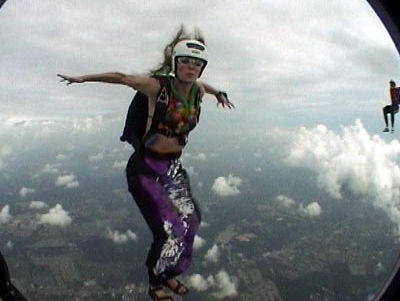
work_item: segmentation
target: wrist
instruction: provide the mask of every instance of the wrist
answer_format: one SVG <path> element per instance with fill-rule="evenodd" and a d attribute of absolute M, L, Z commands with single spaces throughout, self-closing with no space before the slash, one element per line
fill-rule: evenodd
<path fill-rule="evenodd" d="M 221 96 L 225 96 L 223 97 L 227 98 L 227 93 L 224 91 L 218 90 L 220 91 L 217 91 L 215 96 L 218 98 Z"/>

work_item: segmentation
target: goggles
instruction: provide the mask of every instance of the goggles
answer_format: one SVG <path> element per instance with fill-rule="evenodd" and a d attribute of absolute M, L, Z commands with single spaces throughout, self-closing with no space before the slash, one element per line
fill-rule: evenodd
<path fill-rule="evenodd" d="M 191 64 L 197 67 L 203 67 L 204 65 L 204 61 L 200 59 L 189 57 L 178 57 L 177 59 L 178 63 L 185 64 Z"/>

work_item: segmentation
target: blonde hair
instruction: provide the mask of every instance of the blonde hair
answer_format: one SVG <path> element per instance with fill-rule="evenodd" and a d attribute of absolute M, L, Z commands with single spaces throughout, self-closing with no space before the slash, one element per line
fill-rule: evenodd
<path fill-rule="evenodd" d="M 181 24 L 174 37 L 171 42 L 166 45 L 163 52 L 163 62 L 159 64 L 159 66 L 152 70 L 150 70 L 150 74 L 168 74 L 172 70 L 171 61 L 172 53 L 173 49 L 177 43 L 183 40 L 193 39 L 198 41 L 205 45 L 205 40 L 199 29 L 196 27 L 192 35 L 188 34 L 183 24 Z"/>

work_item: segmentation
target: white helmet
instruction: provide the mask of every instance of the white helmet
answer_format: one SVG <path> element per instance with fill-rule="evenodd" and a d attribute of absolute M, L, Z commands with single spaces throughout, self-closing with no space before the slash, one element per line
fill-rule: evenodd
<path fill-rule="evenodd" d="M 175 76 L 176 66 L 178 57 L 191 57 L 199 59 L 205 62 L 199 74 L 199 78 L 208 62 L 207 57 L 207 50 L 206 46 L 202 43 L 196 40 L 182 40 L 175 45 L 172 52 L 172 58 L 171 65 L 172 69 L 169 75 Z"/>

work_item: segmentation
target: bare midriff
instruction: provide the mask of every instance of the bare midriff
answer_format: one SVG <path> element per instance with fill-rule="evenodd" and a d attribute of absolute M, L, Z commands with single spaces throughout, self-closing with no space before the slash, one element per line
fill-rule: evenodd
<path fill-rule="evenodd" d="M 153 138 L 154 140 L 148 147 L 149 150 L 162 154 L 172 154 L 181 152 L 183 150 L 184 146 L 180 145 L 177 138 L 173 137 L 167 137 L 161 134 L 155 133 Z"/>

